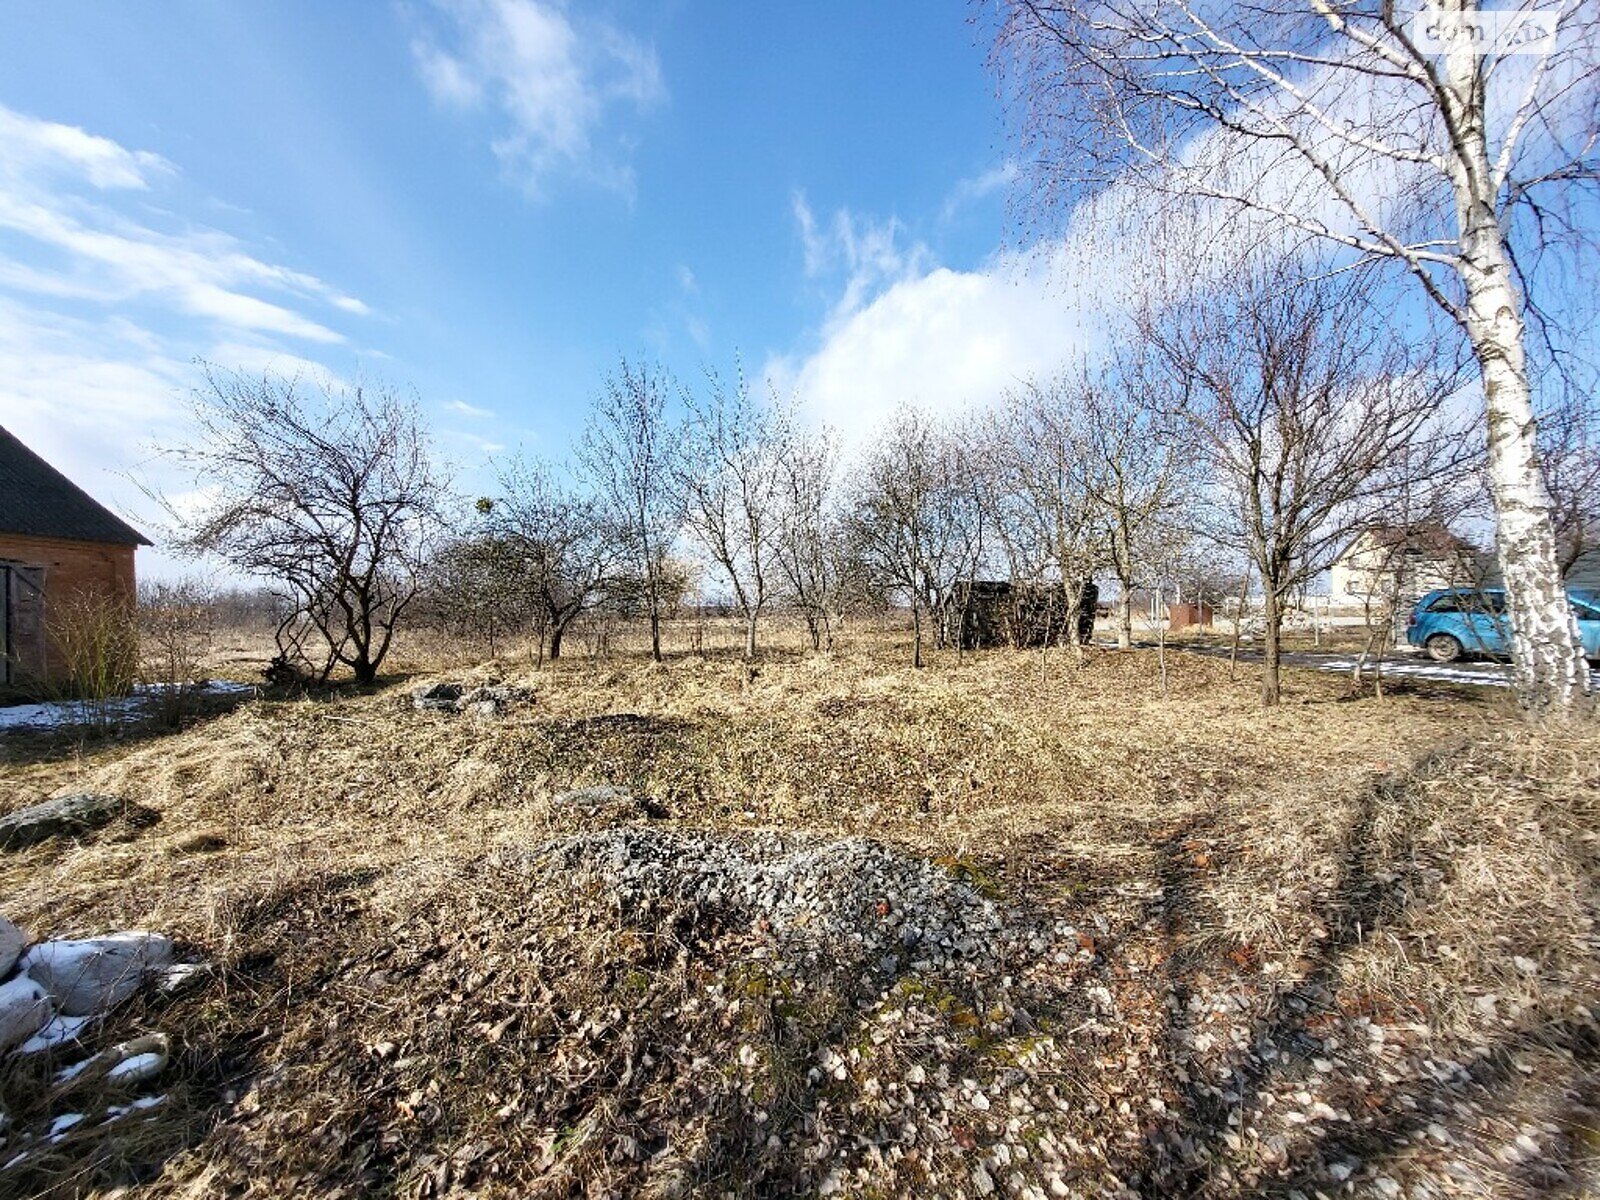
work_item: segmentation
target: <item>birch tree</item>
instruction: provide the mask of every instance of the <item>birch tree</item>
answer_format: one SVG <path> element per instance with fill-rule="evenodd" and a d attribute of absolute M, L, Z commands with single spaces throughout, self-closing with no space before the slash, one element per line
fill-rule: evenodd
<path fill-rule="evenodd" d="M 1060 588 L 1069 629 L 1084 601 L 1088 586 L 1107 558 L 1105 513 L 1088 486 L 1082 450 L 1083 418 L 1072 389 L 1059 379 L 1044 383 L 1031 383 L 1005 396 L 990 421 L 988 437 L 994 482 L 991 497 L 995 538 L 1010 567 L 1012 582 L 1050 582 Z M 1082 657 L 1082 647 L 1075 633 L 1067 634 L 1076 656 Z"/>
<path fill-rule="evenodd" d="M 925 630 L 930 617 L 938 614 L 951 584 L 966 572 L 965 554 L 972 544 L 963 527 L 969 515 L 946 433 L 925 415 L 912 408 L 902 408 L 860 462 L 847 527 L 850 542 L 879 587 L 888 594 L 902 596 L 910 606 L 913 623 L 913 667 L 922 668 Z"/>
<path fill-rule="evenodd" d="M 1125 347 L 1120 360 L 1109 370 L 1094 372 L 1085 369 L 1070 386 L 1080 413 L 1074 424 L 1085 489 L 1105 526 L 1104 542 L 1108 561 L 1119 585 L 1118 644 L 1123 651 L 1132 648 L 1132 595 L 1150 559 L 1168 557 L 1164 550 L 1174 540 L 1162 535 L 1165 524 L 1185 498 L 1184 477 L 1195 461 L 1189 427 L 1179 417 L 1179 405 L 1160 370 L 1141 360 L 1138 347 Z"/>
<path fill-rule="evenodd" d="M 1596 145 L 1596 65 L 1600 7 L 1594 0 L 1534 0 L 1492 11 L 1471 0 L 1435 0 L 1415 12 L 1382 0 L 1268 0 L 1248 5 L 1166 0 L 1132 3 L 1079 0 L 1003 0 L 995 53 L 1022 115 L 1023 137 L 1043 198 L 1067 204 L 1111 190 L 1180 205 L 1233 237 L 1290 232 L 1336 244 L 1353 259 L 1394 263 L 1465 333 L 1481 375 L 1497 550 L 1509 601 L 1517 687 L 1534 713 L 1571 711 L 1582 705 L 1589 686 L 1574 617 L 1563 596 L 1548 489 L 1542 476 L 1530 366 L 1530 323 L 1547 336 L 1561 324 L 1541 289 L 1594 247 L 1592 191 L 1600 179 Z"/>

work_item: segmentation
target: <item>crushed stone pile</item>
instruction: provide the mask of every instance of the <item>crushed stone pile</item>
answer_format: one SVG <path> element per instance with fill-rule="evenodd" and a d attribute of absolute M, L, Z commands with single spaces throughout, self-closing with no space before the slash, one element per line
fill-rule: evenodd
<path fill-rule="evenodd" d="M 699 918 L 725 928 L 744 926 L 772 936 L 788 965 L 808 969 L 829 965 L 864 966 L 890 975 L 908 968 L 920 972 L 978 965 L 990 957 L 1003 922 L 993 903 L 936 865 L 860 836 L 836 840 L 773 832 L 737 835 L 634 825 L 575 834 L 546 848 L 539 857 L 543 867 L 594 883 L 619 905 L 624 920 L 654 921 L 665 907 L 688 908 Z"/>

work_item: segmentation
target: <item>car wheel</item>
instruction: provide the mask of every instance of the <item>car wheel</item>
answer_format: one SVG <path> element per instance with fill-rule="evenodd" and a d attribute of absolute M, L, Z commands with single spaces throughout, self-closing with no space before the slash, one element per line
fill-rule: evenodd
<path fill-rule="evenodd" d="M 1425 644 L 1426 653 L 1434 662 L 1445 663 L 1454 662 L 1461 656 L 1463 649 L 1462 644 L 1453 636 L 1446 634 L 1437 634 L 1428 638 Z"/>

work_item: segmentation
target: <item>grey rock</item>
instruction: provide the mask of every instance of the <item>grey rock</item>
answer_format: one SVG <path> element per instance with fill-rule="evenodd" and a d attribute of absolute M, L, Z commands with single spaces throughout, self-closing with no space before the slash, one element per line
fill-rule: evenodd
<path fill-rule="evenodd" d="M 19 960 L 19 968 L 46 990 L 63 1014 L 77 1016 L 106 1011 L 135 994 L 149 974 L 172 964 L 173 942 L 162 934 L 131 931 L 94 939 L 49 941 L 34 946 Z"/>
<path fill-rule="evenodd" d="M 419 710 L 455 711 L 457 703 L 462 697 L 463 689 L 460 684 L 439 682 L 416 689 L 412 694 L 412 706 Z"/>
<path fill-rule="evenodd" d="M 502 708 L 517 703 L 524 703 L 532 699 L 532 692 L 527 689 L 504 684 L 496 684 L 476 687 L 464 693 L 458 701 L 458 708 L 464 710 L 476 705 L 490 704 Z"/>
<path fill-rule="evenodd" d="M 651 798 L 636 794 L 628 789 L 612 785 L 602 785 L 570 789 L 559 793 L 552 798 L 552 806 L 558 809 L 565 808 L 582 810 L 586 815 L 627 817 L 640 815 L 653 819 L 661 819 L 668 815 L 667 810 Z"/>
<path fill-rule="evenodd" d="M 56 796 L 0 818 L 0 849 L 14 850 L 26 847 L 56 836 L 86 832 L 102 826 L 114 820 L 123 807 L 123 800 L 117 796 L 95 793 L 80 793 Z"/>
<path fill-rule="evenodd" d="M 0 1051 L 6 1051 L 28 1040 L 55 1016 L 55 1007 L 45 990 L 35 980 L 22 976 L 0 985 Z"/>
<path fill-rule="evenodd" d="M 27 938 L 17 927 L 4 917 L 0 915 L 0 978 L 6 977 L 11 971 L 27 944 Z"/>

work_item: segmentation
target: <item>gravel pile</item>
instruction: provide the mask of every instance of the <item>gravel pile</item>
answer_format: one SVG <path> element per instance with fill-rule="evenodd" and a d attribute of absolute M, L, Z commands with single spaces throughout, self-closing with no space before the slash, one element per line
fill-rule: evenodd
<path fill-rule="evenodd" d="M 984 960 L 1002 927 L 994 904 L 934 864 L 861 837 L 832 840 L 772 832 L 740 835 L 631 826 L 579 833 L 546 847 L 537 859 L 544 869 L 591 881 L 617 903 L 625 920 L 650 921 L 667 908 L 690 909 L 695 918 L 721 928 L 742 925 L 772 936 L 799 966 L 833 963 L 888 972 L 937 970 Z"/>

